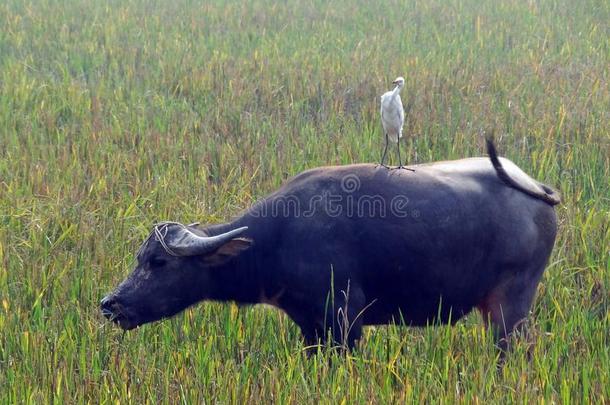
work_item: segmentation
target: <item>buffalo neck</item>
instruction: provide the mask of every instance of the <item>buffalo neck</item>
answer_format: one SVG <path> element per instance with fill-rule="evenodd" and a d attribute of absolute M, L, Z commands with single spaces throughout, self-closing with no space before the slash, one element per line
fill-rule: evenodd
<path fill-rule="evenodd" d="M 242 304 L 253 304 L 257 302 L 259 298 L 260 283 L 257 262 L 256 243 L 254 245 L 232 258 L 209 269 L 209 281 L 211 284 L 210 292 L 206 295 L 206 299 L 218 301 L 233 301 Z M 227 232 L 243 225 L 236 222 L 212 225 L 203 229 L 208 235 L 212 236 Z"/>

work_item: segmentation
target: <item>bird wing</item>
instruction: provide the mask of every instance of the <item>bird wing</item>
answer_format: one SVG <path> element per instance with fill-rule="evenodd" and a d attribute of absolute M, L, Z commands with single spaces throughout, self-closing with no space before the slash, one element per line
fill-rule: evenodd
<path fill-rule="evenodd" d="M 404 112 L 400 95 L 393 96 L 392 91 L 384 93 L 381 97 L 381 120 L 385 132 L 398 135 L 402 132 L 402 128 L 404 121 Z"/>
<path fill-rule="evenodd" d="M 402 102 L 399 94 L 398 94 L 395 99 L 395 109 L 397 112 L 401 128 L 402 127 L 404 123 L 405 115 Z"/>
<path fill-rule="evenodd" d="M 391 92 L 385 92 L 380 98 L 380 105 L 382 113 L 383 115 L 383 110 L 387 108 L 390 100 L 391 94 Z"/>
<path fill-rule="evenodd" d="M 402 103 L 399 95 L 395 95 L 397 96 L 392 99 L 385 100 L 386 102 L 383 109 L 386 114 L 385 118 L 395 126 L 401 126 L 404 122 L 404 112 Z"/>
<path fill-rule="evenodd" d="M 390 124 L 391 125 L 385 113 L 389 106 L 388 103 L 390 95 L 391 97 L 391 92 L 386 92 L 381 96 L 380 101 L 380 109 L 382 125 L 385 131 L 387 132 L 387 128 Z"/>

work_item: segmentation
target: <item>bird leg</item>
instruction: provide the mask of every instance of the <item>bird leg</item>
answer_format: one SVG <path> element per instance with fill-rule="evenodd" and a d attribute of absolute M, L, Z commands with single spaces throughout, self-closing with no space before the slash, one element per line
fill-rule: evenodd
<path fill-rule="evenodd" d="M 400 152 L 400 137 L 398 137 L 397 142 L 398 157 L 399 161 L 399 166 L 398 166 L 394 169 L 403 169 L 415 172 L 415 170 L 402 165 L 401 157 Z"/>
<path fill-rule="evenodd" d="M 402 161 L 401 162 L 400 145 L 400 133 L 398 133 L 397 136 L 397 146 L 398 156 L 399 164 L 398 168 L 401 169 L 403 168 Z"/>
<path fill-rule="evenodd" d="M 388 135 L 389 134 L 385 133 L 385 141 L 386 139 L 384 151 L 382 156 L 380 165 L 386 168 L 390 168 L 388 166 L 384 164 L 384 162 L 386 155 L 388 147 L 389 140 L 388 139 Z"/>

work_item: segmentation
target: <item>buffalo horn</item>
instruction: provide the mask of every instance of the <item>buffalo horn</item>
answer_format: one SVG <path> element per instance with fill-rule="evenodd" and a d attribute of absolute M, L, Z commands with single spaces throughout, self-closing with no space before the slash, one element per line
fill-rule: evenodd
<path fill-rule="evenodd" d="M 214 251 L 232 239 L 238 236 L 248 229 L 248 227 L 242 227 L 214 236 L 199 236 L 189 230 L 185 227 L 180 227 L 174 232 L 167 235 L 165 242 L 171 253 L 177 256 L 190 256 L 203 255 Z"/>

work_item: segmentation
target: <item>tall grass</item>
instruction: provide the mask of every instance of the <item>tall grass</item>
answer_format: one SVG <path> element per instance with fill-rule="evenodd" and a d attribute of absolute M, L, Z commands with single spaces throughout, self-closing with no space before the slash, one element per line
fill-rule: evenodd
<path fill-rule="evenodd" d="M 313 403 L 464 402 L 469 403 L 610 402 L 610 68 L 610 5 L 606 0 L 490 1 L 303 1 L 288 2 L 178 1 L 6 0 L 0 3 L 0 397 L 2 403 L 203 403 Z M 403 101 L 412 103 L 405 129 L 422 162 L 483 154 L 483 134 L 495 131 L 501 151 L 534 177 L 560 188 L 565 203 L 557 208 L 561 226 L 554 253 L 541 284 L 526 334 L 498 372 L 492 340 L 475 313 L 455 327 L 409 328 L 394 326 L 367 329 L 358 351 L 330 362 L 331 352 L 307 360 L 297 328 L 285 315 L 265 307 L 239 308 L 233 305 L 203 304 L 172 319 L 124 334 L 100 319 L 98 300 L 130 271 L 134 253 L 153 222 L 163 219 L 212 222 L 224 221 L 301 170 L 319 165 L 377 161 L 382 150 L 377 98 L 398 74 L 407 78 Z"/>

